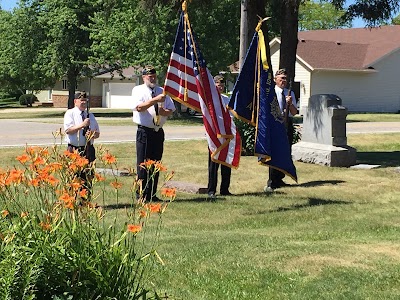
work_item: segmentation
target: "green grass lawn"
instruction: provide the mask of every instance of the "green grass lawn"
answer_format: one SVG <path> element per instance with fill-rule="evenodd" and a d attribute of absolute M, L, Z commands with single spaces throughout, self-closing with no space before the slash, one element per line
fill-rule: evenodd
<path fill-rule="evenodd" d="M 268 169 L 257 164 L 255 157 L 242 157 L 240 167 L 232 172 L 231 190 L 235 196 L 217 198 L 215 202 L 207 201 L 204 195 L 180 193 L 165 213 L 158 251 L 166 265 L 157 265 L 152 281 L 161 294 L 167 293 L 170 299 L 367 299 L 400 299 L 400 190 L 399 186 L 400 144 L 400 134 L 348 135 L 348 144 L 356 148 L 358 163 L 381 164 L 380 168 L 365 170 L 346 168 L 334 168 L 295 162 L 299 179 L 297 184 L 289 179 L 285 179 L 291 185 L 268 195 L 262 192 L 268 176 Z M 173 180 L 199 184 L 205 187 L 207 183 L 207 143 L 203 141 L 177 141 L 165 142 L 164 164 L 176 174 Z M 120 177 L 124 186 L 119 192 L 119 206 L 114 206 L 111 187 L 104 204 L 108 218 L 118 215 L 122 226 L 125 213 L 123 206 L 131 201 L 129 189 L 132 177 Z M 134 143 L 105 145 L 118 157 L 120 167 L 130 168 L 134 166 L 135 156 Z M 12 159 L 18 154 L 15 148 L 2 149 L 2 168 L 12 165 Z"/>

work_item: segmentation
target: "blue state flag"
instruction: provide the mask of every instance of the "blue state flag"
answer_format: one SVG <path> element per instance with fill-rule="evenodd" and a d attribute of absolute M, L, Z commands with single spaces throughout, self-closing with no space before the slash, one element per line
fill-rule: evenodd
<path fill-rule="evenodd" d="M 254 155 L 258 156 L 260 163 L 265 164 L 284 173 L 292 178 L 297 182 L 297 178 L 296 169 L 292 160 L 289 142 L 287 136 L 284 122 L 284 118 L 280 109 L 275 91 L 275 83 L 273 79 L 272 71 L 268 63 L 267 51 L 262 30 L 260 29 L 262 21 L 260 21 L 248 50 L 240 73 L 234 87 L 228 107 L 236 117 L 256 127 L 254 151 Z"/>

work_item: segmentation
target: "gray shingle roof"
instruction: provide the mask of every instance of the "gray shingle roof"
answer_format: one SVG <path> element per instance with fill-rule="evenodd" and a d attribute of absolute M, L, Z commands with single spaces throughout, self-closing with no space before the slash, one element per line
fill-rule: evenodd
<path fill-rule="evenodd" d="M 400 48 L 400 25 L 395 25 L 391 26 L 385 26 L 374 28 L 357 28 L 343 29 L 325 30 L 303 31 L 298 34 L 299 39 L 298 50 L 297 54 L 314 68 L 324 68 L 329 66 L 329 68 L 340 69 L 351 67 L 351 69 L 364 69 L 369 67 L 375 62 L 386 55 Z"/>

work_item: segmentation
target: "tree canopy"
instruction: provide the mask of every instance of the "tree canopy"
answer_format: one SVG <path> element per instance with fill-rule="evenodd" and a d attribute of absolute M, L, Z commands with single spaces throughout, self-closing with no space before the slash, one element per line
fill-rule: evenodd
<path fill-rule="evenodd" d="M 181 1 L 176 0 L 21 0 L 19 7 L 10 12 L 0 10 L 2 21 L 0 25 L 0 85 L 12 89 L 40 89 L 50 86 L 57 80 L 67 76 L 70 88 L 70 103 L 77 82 L 84 76 L 91 76 L 96 69 L 111 65 L 120 68 L 127 66 L 137 66 L 151 63 L 162 71 L 166 70 L 175 35 Z M 248 2 L 248 33 L 250 41 L 260 14 L 274 16 L 268 23 L 269 37 L 280 36 L 282 41 L 280 64 L 294 76 L 298 29 L 323 29 L 349 26 L 350 20 L 355 17 L 363 17 L 370 26 L 384 20 L 391 20 L 392 14 L 399 10 L 400 1 L 388 0 L 362 1 L 357 0 L 346 9 L 344 0 L 329 0 L 316 2 L 308 0 L 240 0 Z M 188 12 L 201 49 L 211 72 L 215 74 L 237 60 L 239 51 L 240 15 L 240 4 L 235 0 L 194 0 L 189 3 Z"/>

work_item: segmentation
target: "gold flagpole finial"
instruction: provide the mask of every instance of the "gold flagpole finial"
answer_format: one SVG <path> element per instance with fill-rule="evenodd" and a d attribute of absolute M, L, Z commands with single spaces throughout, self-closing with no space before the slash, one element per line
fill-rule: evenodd
<path fill-rule="evenodd" d="M 182 11 L 186 13 L 187 11 L 187 1 L 185 0 L 182 2 Z"/>
<path fill-rule="evenodd" d="M 263 19 L 259 16 L 257 17 L 259 17 L 259 21 L 257 27 L 256 25 L 256 29 L 257 33 L 260 29 L 263 22 L 271 18 L 272 17 L 267 17 Z"/>

